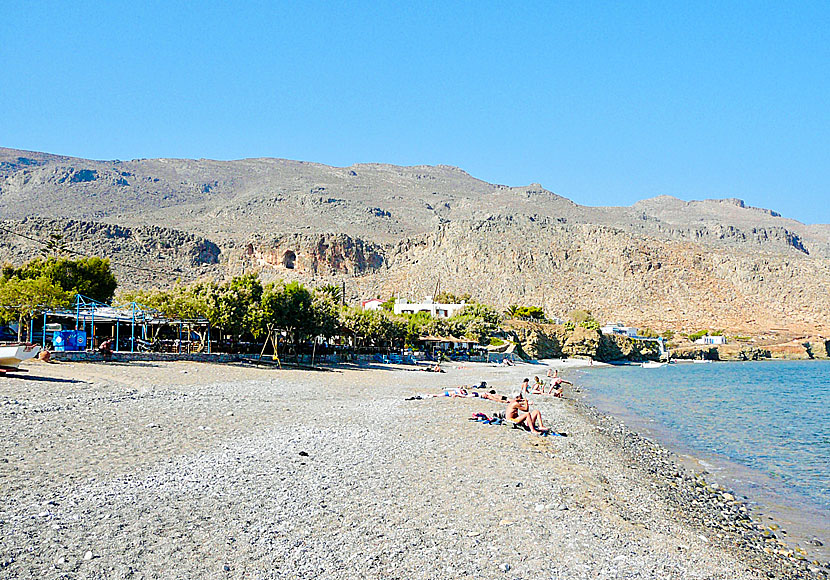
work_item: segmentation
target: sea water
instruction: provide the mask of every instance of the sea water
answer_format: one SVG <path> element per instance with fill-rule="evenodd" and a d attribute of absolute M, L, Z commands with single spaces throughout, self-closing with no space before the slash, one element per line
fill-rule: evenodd
<path fill-rule="evenodd" d="M 618 416 L 633 428 L 659 440 L 678 452 L 695 458 L 712 473 L 740 492 L 761 503 L 761 509 L 790 525 L 802 542 L 817 534 L 826 544 L 830 543 L 830 386 L 830 361 L 773 362 L 766 361 L 699 364 L 674 364 L 652 369 L 638 366 L 587 369 L 574 377 L 584 386 L 588 401 L 605 411 Z M 820 550 L 823 556 L 829 554 L 826 546 Z"/>

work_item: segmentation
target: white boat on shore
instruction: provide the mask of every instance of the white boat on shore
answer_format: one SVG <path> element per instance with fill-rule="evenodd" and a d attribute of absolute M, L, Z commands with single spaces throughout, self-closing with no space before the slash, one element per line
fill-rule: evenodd
<path fill-rule="evenodd" d="M 662 362 L 650 361 L 646 361 L 641 364 L 642 368 L 660 368 L 666 365 L 668 363 Z"/>
<path fill-rule="evenodd" d="M 36 357 L 42 348 L 37 345 L 17 343 L 11 344 L 0 344 L 0 371 L 16 370 L 23 361 Z"/>

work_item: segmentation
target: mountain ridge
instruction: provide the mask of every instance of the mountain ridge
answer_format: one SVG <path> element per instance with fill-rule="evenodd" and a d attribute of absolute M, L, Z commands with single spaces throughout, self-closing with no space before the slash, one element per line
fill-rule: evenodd
<path fill-rule="evenodd" d="M 0 217 L 11 229 L 62 228 L 85 251 L 96 252 L 95 240 L 84 239 L 85 232 L 108 232 L 106 224 L 136 231 L 152 226 L 160 228 L 147 248 L 132 240 L 128 246 L 99 245 L 103 252 L 119 251 L 120 261 L 173 260 L 182 275 L 229 275 L 256 269 L 266 277 L 297 278 L 311 283 L 346 278 L 353 280 L 352 298 L 391 293 L 404 286 L 412 299 L 431 292 L 439 277 L 443 288 L 463 292 L 473 285 L 480 300 L 538 303 L 557 313 L 580 302 L 608 319 L 624 317 L 631 322 L 676 328 L 682 326 L 776 328 L 788 325 L 813 331 L 824 328 L 829 308 L 824 297 L 830 284 L 830 224 L 807 225 L 735 198 L 685 201 L 671 196 L 656 196 L 628 206 L 582 206 L 535 183 L 522 186 L 491 185 L 454 166 L 363 163 L 342 167 L 276 158 L 254 158 L 230 161 L 181 159 L 91 160 L 0 147 Z M 0 237 L 0 260 L 21 260 L 23 244 Z M 639 257 L 638 248 L 645 248 L 644 270 L 638 275 L 619 261 Z M 704 292 L 719 281 L 740 298 L 728 299 Z M 502 286 L 470 284 L 481 273 L 504 281 Z M 171 258 L 159 249 L 169 243 L 190 247 Z M 210 264 L 196 259 L 200 247 L 209 249 Z M 144 283 L 169 284 L 173 278 L 162 275 Z M 787 278 L 807 291 L 787 292 Z M 686 279 L 683 269 L 696 272 L 700 283 Z M 511 276 L 522 281 L 508 292 Z M 627 288 L 628 303 L 616 288 Z M 659 304 L 662 296 L 675 305 Z M 285 256 L 295 255 L 288 268 Z"/>

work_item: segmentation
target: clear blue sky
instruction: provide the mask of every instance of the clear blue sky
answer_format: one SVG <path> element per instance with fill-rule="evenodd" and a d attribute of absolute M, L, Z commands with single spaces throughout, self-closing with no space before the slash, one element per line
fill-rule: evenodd
<path fill-rule="evenodd" d="M 664 193 L 686 199 L 737 197 L 809 223 L 830 221 L 830 2 L 630 2 L 627 6 L 612 2 L 433 2 L 42 2 L 4 1 L 0 18 L 0 145 L 92 158 L 184 157 L 228 159 L 269 156 L 343 165 L 361 162 L 456 165 L 487 181 L 518 186 L 534 182 L 584 205 L 623 205 Z"/>

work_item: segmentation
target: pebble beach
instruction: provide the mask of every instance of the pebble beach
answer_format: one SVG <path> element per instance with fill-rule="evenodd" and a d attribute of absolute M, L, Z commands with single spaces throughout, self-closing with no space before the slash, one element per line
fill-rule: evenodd
<path fill-rule="evenodd" d="M 743 499 L 678 466 L 670 452 L 572 398 L 530 397 L 548 425 L 568 437 L 535 437 L 522 431 L 468 420 L 471 414 L 504 411 L 504 405 L 482 399 L 409 398 L 484 380 L 501 394 L 516 392 L 523 376 L 542 375 L 546 367 L 526 365 L 504 368 L 475 363 L 449 367 L 441 374 L 391 366 L 343 366 L 312 370 L 282 370 L 269 366 L 179 362 L 33 363 L 24 364 L 27 374 L 0 379 L 0 578 L 194 578 L 587 579 L 600 578 L 697 579 L 826 578 L 825 570 L 756 524 Z"/>

